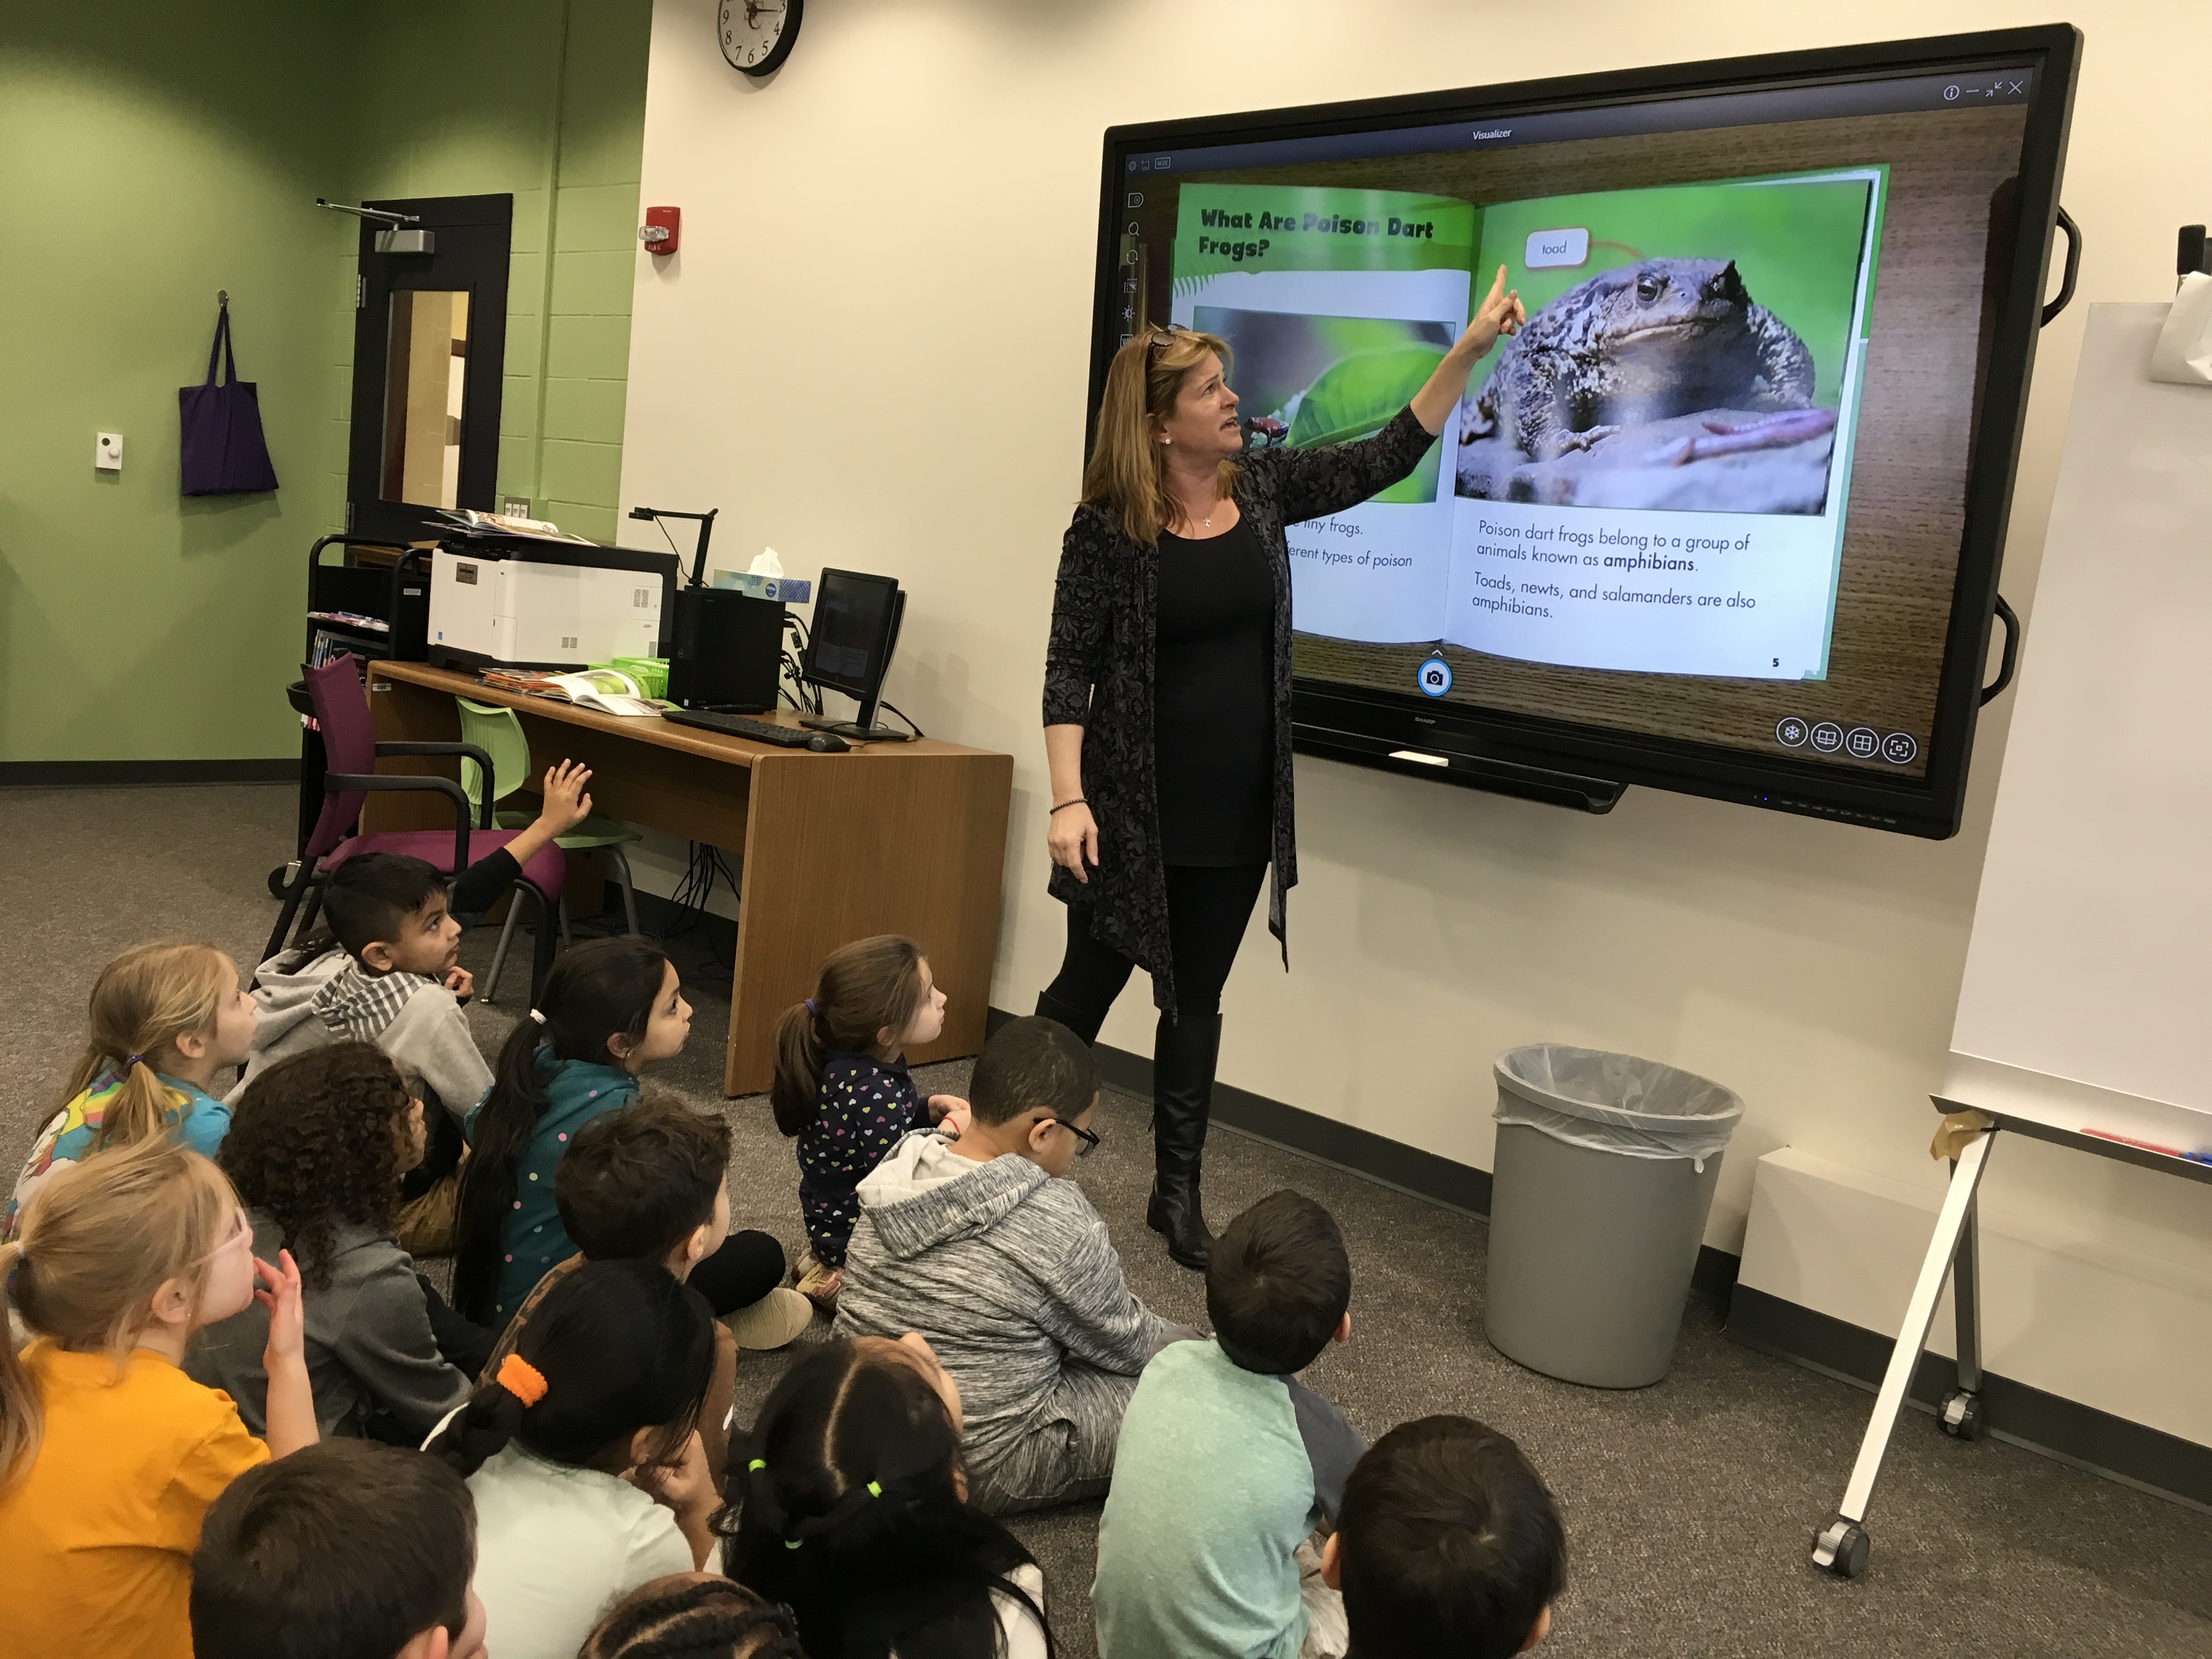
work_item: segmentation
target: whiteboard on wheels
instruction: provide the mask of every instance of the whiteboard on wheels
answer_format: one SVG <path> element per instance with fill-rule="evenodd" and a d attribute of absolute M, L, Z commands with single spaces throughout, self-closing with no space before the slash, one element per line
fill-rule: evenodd
<path fill-rule="evenodd" d="M 2212 387 L 2153 383 L 2146 373 L 2166 305 L 2100 305 L 2090 309 L 1953 1035 L 1944 1099 L 2018 1114 L 2065 1129 L 2096 1128 L 2195 1151 L 2212 1151 Z"/>

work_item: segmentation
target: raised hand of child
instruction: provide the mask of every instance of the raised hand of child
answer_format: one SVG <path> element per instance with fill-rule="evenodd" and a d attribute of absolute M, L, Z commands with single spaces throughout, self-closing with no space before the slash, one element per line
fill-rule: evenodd
<path fill-rule="evenodd" d="M 264 1370 L 273 1373 L 286 1362 L 303 1363 L 304 1354 L 302 1283 L 295 1261 L 289 1250 L 280 1250 L 276 1265 L 256 1257 L 254 1262 L 257 1284 L 252 1294 L 268 1312 L 269 1323 L 264 1351 Z"/>
<path fill-rule="evenodd" d="M 568 832 L 590 815 L 592 803 L 585 788 L 592 773 L 583 764 L 565 760 L 546 772 L 543 786 L 543 805 L 539 820 L 549 824 L 554 836 Z"/>
<path fill-rule="evenodd" d="M 937 1093 L 929 1097 L 927 1103 L 933 1121 L 958 1135 L 966 1133 L 973 1118 L 969 1103 L 962 1097 Z"/>
<path fill-rule="evenodd" d="M 447 971 L 442 983 L 458 1000 L 465 1000 L 473 994 L 473 976 L 470 971 L 457 965 Z"/>

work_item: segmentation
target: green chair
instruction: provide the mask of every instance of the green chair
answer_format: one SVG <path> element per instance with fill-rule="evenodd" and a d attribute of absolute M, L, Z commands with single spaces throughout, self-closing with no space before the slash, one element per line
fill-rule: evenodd
<path fill-rule="evenodd" d="M 492 762 L 491 799 L 495 804 L 532 782 L 533 770 L 527 739 L 514 709 L 458 698 L 462 742 L 483 750 Z M 594 814 L 556 840 L 562 852 L 601 849 L 607 854 L 620 890 L 628 931 L 634 935 L 639 932 L 631 872 L 622 848 L 641 838 L 615 820 Z M 520 907 L 511 905 L 483 993 L 487 1003 L 494 1000 Z M 472 758 L 462 758 L 462 785 L 472 810 L 482 808 L 483 786 L 482 769 Z M 493 820 L 497 828 L 526 828 L 536 816 L 529 811 L 495 811 Z M 568 921 L 565 903 L 560 907 L 560 929 L 565 939 Z"/>

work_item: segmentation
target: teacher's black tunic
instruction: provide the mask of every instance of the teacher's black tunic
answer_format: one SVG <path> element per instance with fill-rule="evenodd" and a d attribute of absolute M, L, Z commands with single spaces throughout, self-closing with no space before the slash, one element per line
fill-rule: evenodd
<path fill-rule="evenodd" d="M 1227 866 L 1265 864 L 1271 856 L 1273 690 L 1270 657 L 1273 617 L 1273 579 L 1265 552 L 1246 520 L 1222 534 L 1202 540 L 1161 535 L 1156 639 L 1154 742 L 1156 781 L 1163 860 L 1169 866 Z"/>
<path fill-rule="evenodd" d="M 1156 700 L 1162 549 L 1131 540 L 1112 507 L 1088 502 L 1078 507 L 1063 542 L 1047 653 L 1042 723 L 1084 726 L 1082 789 L 1099 827 L 1100 861 L 1086 884 L 1055 865 L 1048 890 L 1065 902 L 1090 906 L 1091 934 L 1150 972 L 1157 1006 L 1175 1009 L 1156 750 Z M 1270 728 L 1263 750 L 1271 792 L 1267 854 L 1273 866 L 1268 923 L 1287 955 L 1286 895 L 1297 880 L 1291 739 L 1291 580 L 1285 526 L 1349 508 L 1410 474 L 1433 441 L 1407 407 L 1372 437 L 1324 447 L 1261 450 L 1243 456 L 1234 499 L 1269 568 L 1273 615 L 1268 646 Z"/>

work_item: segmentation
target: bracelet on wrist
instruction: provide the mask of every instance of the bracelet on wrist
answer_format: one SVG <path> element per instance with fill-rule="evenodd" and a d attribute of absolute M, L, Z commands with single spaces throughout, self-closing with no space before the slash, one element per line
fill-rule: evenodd
<path fill-rule="evenodd" d="M 1055 805 L 1049 810 L 1048 816 L 1054 815 L 1059 811 L 1075 805 L 1087 805 L 1087 800 L 1080 796 Z"/>

